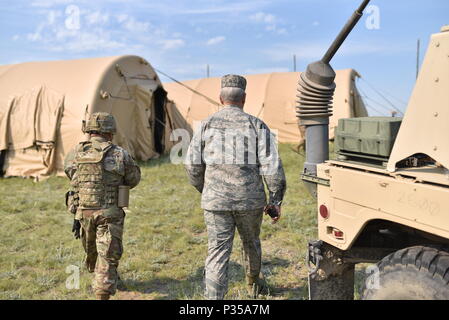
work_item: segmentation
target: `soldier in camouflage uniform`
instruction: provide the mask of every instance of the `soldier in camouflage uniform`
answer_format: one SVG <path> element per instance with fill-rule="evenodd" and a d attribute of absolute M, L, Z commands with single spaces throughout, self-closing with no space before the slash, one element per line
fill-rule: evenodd
<path fill-rule="evenodd" d="M 89 272 L 95 272 L 93 287 L 97 299 L 108 300 L 110 296 L 115 294 L 118 280 L 117 267 L 123 252 L 122 238 L 125 214 L 123 210 L 118 203 L 119 186 L 135 187 L 140 181 L 140 170 L 127 151 L 111 142 L 116 129 L 115 121 L 112 115 L 102 112 L 92 114 L 86 125 L 83 122 L 83 131 L 89 134 L 89 139 L 78 144 L 66 157 L 64 167 L 65 172 L 71 181 L 72 191 L 68 193 L 68 203 L 69 209 L 75 216 L 73 231 L 76 238 L 80 237 L 79 230 L 81 226 L 81 239 L 86 255 L 86 265 Z"/>
<path fill-rule="evenodd" d="M 286 188 L 286 182 L 281 160 L 278 155 L 274 137 L 265 123 L 259 119 L 242 111 L 245 101 L 246 78 L 235 75 L 227 75 L 222 78 L 222 86 L 220 100 L 224 107 L 203 122 L 200 129 L 196 131 L 189 147 L 185 161 L 185 165 L 190 182 L 202 195 L 201 203 L 204 213 L 208 234 L 208 253 L 205 270 L 206 298 L 211 299 L 223 299 L 227 291 L 228 275 L 228 264 L 232 249 L 235 228 L 237 228 L 242 241 L 247 283 L 250 294 L 255 298 L 262 288 L 261 269 L 261 245 L 259 237 L 264 210 L 274 210 L 278 216 L 273 218 L 273 224 L 279 219 L 282 202 Z M 263 180 L 269 190 L 269 198 L 267 204 Z"/>

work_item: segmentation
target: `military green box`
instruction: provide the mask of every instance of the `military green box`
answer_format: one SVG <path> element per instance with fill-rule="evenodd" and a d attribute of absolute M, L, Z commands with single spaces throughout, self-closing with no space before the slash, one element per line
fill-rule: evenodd
<path fill-rule="evenodd" d="M 337 153 L 345 155 L 352 155 L 362 156 L 367 155 L 372 158 L 385 159 L 389 158 L 392 148 L 401 124 L 402 118 L 390 117 L 363 117 L 359 118 L 353 118 L 339 119 L 338 125 L 335 136 L 335 149 Z"/>

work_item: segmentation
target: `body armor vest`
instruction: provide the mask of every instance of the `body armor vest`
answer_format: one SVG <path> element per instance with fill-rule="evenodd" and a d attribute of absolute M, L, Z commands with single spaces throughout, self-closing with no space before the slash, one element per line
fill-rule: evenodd
<path fill-rule="evenodd" d="M 104 162 L 105 156 L 112 146 L 111 142 L 95 143 L 89 141 L 82 144 L 76 155 L 77 171 L 77 181 L 79 196 L 79 207 L 82 209 L 102 209 L 117 205 L 118 190 L 122 177 L 110 172 L 106 171 L 104 167 Z"/>

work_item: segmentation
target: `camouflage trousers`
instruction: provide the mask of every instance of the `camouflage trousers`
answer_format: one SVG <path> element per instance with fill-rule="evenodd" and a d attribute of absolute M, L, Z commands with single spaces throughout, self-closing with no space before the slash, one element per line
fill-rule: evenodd
<path fill-rule="evenodd" d="M 104 216 L 104 210 L 84 210 L 80 222 L 82 227 L 81 234 L 81 238 L 86 255 L 85 262 L 87 268 L 89 272 L 95 272 L 93 283 L 93 289 L 96 294 L 107 294 L 114 295 L 116 291 L 118 279 L 117 267 L 123 252 L 122 238 L 125 213 L 120 209 L 113 215 Z"/>
<path fill-rule="evenodd" d="M 205 285 L 206 289 L 205 294 L 208 299 L 215 300 L 220 300 L 224 298 L 228 288 L 228 266 L 232 250 L 235 231 L 237 227 L 242 243 L 245 268 L 247 278 L 258 278 L 261 268 L 261 245 L 259 237 L 263 214 L 263 209 L 247 211 L 209 211 L 205 210 L 204 214 L 208 235 L 208 254 L 205 265 Z"/>

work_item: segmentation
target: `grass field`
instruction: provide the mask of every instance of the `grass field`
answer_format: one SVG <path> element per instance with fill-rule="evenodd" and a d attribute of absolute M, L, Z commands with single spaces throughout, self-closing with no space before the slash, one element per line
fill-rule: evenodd
<path fill-rule="evenodd" d="M 141 164 L 143 181 L 133 190 L 125 223 L 124 252 L 119 268 L 124 287 L 112 299 L 202 299 L 202 276 L 207 247 L 207 235 L 200 206 L 200 194 L 188 184 L 183 166 L 171 164 L 167 157 Z M 65 211 L 64 197 L 68 184 L 67 178 L 55 177 L 36 183 L 29 179 L 13 178 L 0 180 L 0 299 L 92 299 L 91 276 L 83 266 L 83 252 L 80 241 L 73 238 L 71 228 L 73 216 Z M 271 299 L 307 299 L 307 268 L 305 261 L 307 240 L 316 238 L 315 201 L 308 194 L 298 178 L 304 157 L 295 152 L 292 145 L 285 144 L 279 146 L 287 177 L 288 188 L 283 207 L 282 218 L 278 224 L 272 225 L 265 215 L 261 234 L 263 253 L 263 270 L 271 289 L 270 295 L 262 298 Z M 229 299 L 247 298 L 245 289 L 243 269 L 240 262 L 241 240 L 236 236 L 230 269 Z M 66 279 L 71 275 L 65 271 L 70 266 L 80 266 L 80 289 L 66 289 Z"/>

